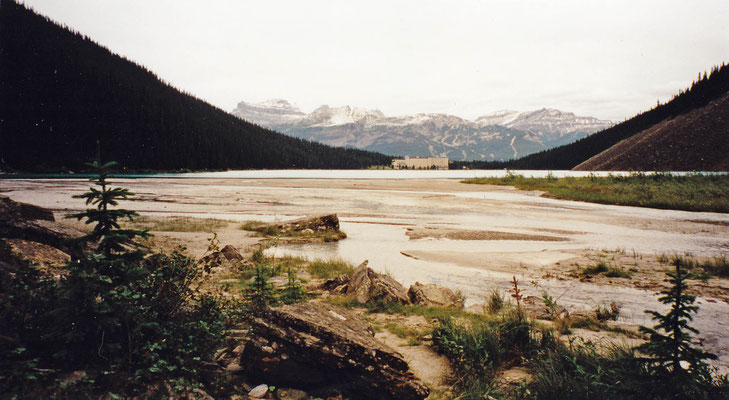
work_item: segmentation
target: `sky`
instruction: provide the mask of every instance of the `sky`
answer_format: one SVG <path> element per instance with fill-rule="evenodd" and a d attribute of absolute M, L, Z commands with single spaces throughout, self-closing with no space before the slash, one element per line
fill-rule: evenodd
<path fill-rule="evenodd" d="M 564 0 L 558 1 L 492 0 L 472 1 L 386 0 L 348 1 L 330 0 L 225 0 L 25 0 L 26 6 L 87 36 L 116 53 L 147 67 L 168 83 L 230 112 L 239 101 L 258 102 L 270 99 L 287 99 L 308 113 L 323 104 L 378 109 L 390 116 L 420 113 L 445 113 L 471 119 L 502 109 L 525 111 L 548 107 L 619 122 L 669 99 L 707 69 L 729 61 L 729 0 L 686 1 L 682 0 Z"/>

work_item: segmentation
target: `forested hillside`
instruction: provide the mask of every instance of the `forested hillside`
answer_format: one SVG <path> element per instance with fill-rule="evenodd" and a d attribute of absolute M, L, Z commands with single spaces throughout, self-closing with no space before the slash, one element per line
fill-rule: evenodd
<path fill-rule="evenodd" d="M 690 112 L 704 106 L 721 97 L 729 91 L 729 68 L 722 63 L 721 67 L 714 67 L 709 74 L 700 75 L 690 88 L 677 94 L 671 101 L 659 105 L 628 120 L 570 144 L 530 155 L 520 159 L 502 163 L 476 163 L 464 164 L 472 168 L 548 169 L 553 170 L 568 170 L 609 148 L 624 139 L 631 137 L 664 121 Z M 699 165 L 689 169 L 700 169 Z M 685 151 L 694 151 L 690 147 Z M 459 163 L 457 167 L 463 164 Z"/>
<path fill-rule="evenodd" d="M 729 91 L 724 96 L 690 112 L 663 121 L 619 143 L 578 165 L 573 169 L 580 170 L 661 171 L 729 171 Z"/>
<path fill-rule="evenodd" d="M 143 67 L 113 53 L 84 36 L 66 29 L 10 0 L 0 0 L 0 170 L 43 171 L 80 170 L 95 154 L 98 139 L 104 159 L 118 161 L 127 168 L 141 170 L 288 168 L 361 168 L 377 164 L 389 164 L 389 157 L 366 151 L 336 148 L 293 138 L 245 122 L 189 94 L 180 92 Z"/>

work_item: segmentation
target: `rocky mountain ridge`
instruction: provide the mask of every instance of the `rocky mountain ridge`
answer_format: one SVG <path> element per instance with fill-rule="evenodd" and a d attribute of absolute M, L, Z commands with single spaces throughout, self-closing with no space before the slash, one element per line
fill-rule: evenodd
<path fill-rule="evenodd" d="M 232 114 L 250 122 L 270 128 L 295 137 L 337 146 L 351 147 L 376 151 L 392 155 L 425 156 L 447 156 L 453 160 L 503 160 L 515 158 L 574 141 L 611 126 L 612 122 L 590 117 L 577 116 L 572 113 L 548 108 L 525 112 L 507 110 L 499 111 L 470 120 L 447 114 L 429 113 L 390 117 L 379 110 L 347 106 L 339 107 L 321 106 L 308 115 L 286 100 L 270 100 L 262 103 L 240 102 Z"/>

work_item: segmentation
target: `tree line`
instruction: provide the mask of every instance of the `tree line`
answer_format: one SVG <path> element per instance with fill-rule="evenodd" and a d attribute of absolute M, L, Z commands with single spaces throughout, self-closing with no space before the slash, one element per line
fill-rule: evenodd
<path fill-rule="evenodd" d="M 286 136 L 244 121 L 166 83 L 146 68 L 115 54 L 83 35 L 61 26 L 12 0 L 0 0 L 0 170 L 46 172 L 85 170 L 84 162 L 94 158 L 96 141 L 100 142 L 104 156 L 116 160 L 132 170 L 182 170 L 280 168 L 361 168 L 389 164 L 391 158 L 375 152 L 332 147 Z"/>
<path fill-rule="evenodd" d="M 451 167 L 460 168 L 464 167 L 490 169 L 534 169 L 567 170 L 572 168 L 623 140 L 641 132 L 665 120 L 684 114 L 701 107 L 722 96 L 729 91 L 729 68 L 723 62 L 722 65 L 713 67 L 709 73 L 699 74 L 697 79 L 689 88 L 682 90 L 669 101 L 663 104 L 658 103 L 655 107 L 634 117 L 614 126 L 569 144 L 529 155 L 516 160 L 501 162 L 458 162 L 452 163 Z"/>

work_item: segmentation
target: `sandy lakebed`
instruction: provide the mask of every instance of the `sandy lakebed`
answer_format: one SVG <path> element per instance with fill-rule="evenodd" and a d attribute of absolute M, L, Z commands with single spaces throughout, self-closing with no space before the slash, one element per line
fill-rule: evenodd
<path fill-rule="evenodd" d="M 614 302 L 621 307 L 620 325 L 654 325 L 643 311 L 647 309 L 665 311 L 655 294 L 666 286 L 664 272 L 671 267 L 658 261 L 660 255 L 687 254 L 697 257 L 710 257 L 729 253 L 729 214 L 663 210 L 595 204 L 542 198 L 538 192 L 520 191 L 510 187 L 460 184 L 457 179 L 271 179 L 237 178 L 163 178 L 117 179 L 112 184 L 128 188 L 137 195 L 119 205 L 148 216 L 185 216 L 193 218 L 216 218 L 230 221 L 227 226 L 216 230 L 222 244 L 231 244 L 243 250 L 253 248 L 260 238 L 239 229 L 243 220 L 280 221 L 304 216 L 336 213 L 348 238 L 336 243 L 278 245 L 267 250 L 269 255 L 289 255 L 313 258 L 342 258 L 357 265 L 367 258 L 370 268 L 389 273 L 406 286 L 415 282 L 436 283 L 465 293 L 467 306 L 478 307 L 490 289 L 506 290 L 513 275 L 519 279 L 527 295 L 540 297 L 545 291 L 570 311 L 587 310 Z M 729 280 L 713 278 L 706 281 L 691 281 L 700 309 L 693 325 L 700 330 L 697 342 L 720 357 L 717 364 L 724 373 L 729 372 Z M 83 201 L 71 196 L 86 191 L 90 184 L 86 179 L 0 179 L 0 194 L 61 213 L 85 208 Z M 183 244 L 196 256 L 206 250 L 208 233 L 173 232 L 159 235 L 171 245 Z M 583 276 L 577 270 L 600 262 L 627 270 L 630 277 Z M 594 340 L 611 339 L 597 335 Z"/>

